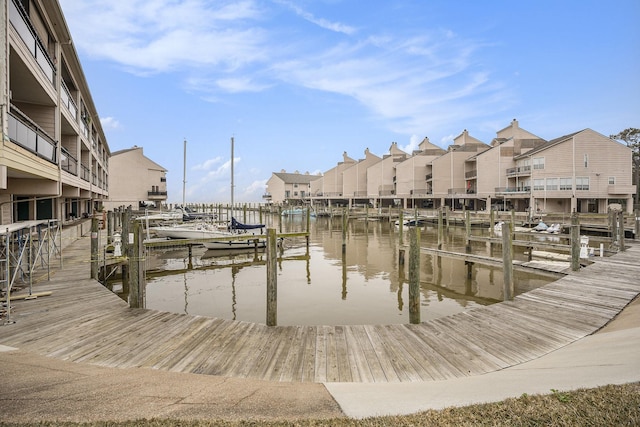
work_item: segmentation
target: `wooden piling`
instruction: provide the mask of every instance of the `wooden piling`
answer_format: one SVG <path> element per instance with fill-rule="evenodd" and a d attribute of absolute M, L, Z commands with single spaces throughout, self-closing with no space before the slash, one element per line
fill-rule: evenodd
<path fill-rule="evenodd" d="M 266 257 L 267 271 L 266 312 L 266 322 L 267 326 L 277 326 L 277 261 L 276 238 L 276 230 L 272 228 L 267 228 Z"/>
<path fill-rule="evenodd" d="M 442 249 L 444 239 L 443 220 L 443 209 L 441 208 L 439 209 L 438 210 L 438 230 L 437 245 L 438 249 Z"/>
<path fill-rule="evenodd" d="M 133 243 L 131 247 L 128 265 L 129 265 L 130 288 L 129 297 L 129 304 L 131 308 L 144 308 L 144 275 L 145 271 L 144 262 L 144 251 L 142 225 L 138 220 L 133 225 Z"/>
<path fill-rule="evenodd" d="M 95 215 L 92 217 L 91 228 L 91 278 L 97 280 L 98 280 L 99 264 L 98 250 L 99 240 L 98 223 L 98 219 Z"/>
<path fill-rule="evenodd" d="M 469 210 L 465 210 L 464 215 L 465 213 L 465 238 L 466 236 L 465 249 L 466 253 L 470 253 L 471 251 L 471 225 L 470 212 Z"/>
<path fill-rule="evenodd" d="M 625 251 L 625 227 L 624 212 L 619 210 L 618 215 L 618 231 L 619 235 L 618 239 L 619 245 L 619 250 L 621 251 Z"/>
<path fill-rule="evenodd" d="M 399 212 L 399 232 L 398 230 L 399 236 L 399 245 L 403 245 L 404 244 L 403 239 L 403 230 L 404 214 L 402 209 L 400 209 Z"/>
<path fill-rule="evenodd" d="M 571 245 L 571 271 L 578 271 L 580 267 L 580 233 L 579 220 L 578 213 L 574 211 L 571 215 L 571 227 L 570 231 Z"/>
<path fill-rule="evenodd" d="M 635 223 L 634 230 L 634 239 L 640 239 L 640 210 L 635 210 L 634 219 L 634 225 Z"/>
<path fill-rule="evenodd" d="M 342 253 L 345 254 L 346 252 L 346 241 L 348 222 L 348 214 L 347 210 L 343 207 L 342 216 Z"/>
<path fill-rule="evenodd" d="M 512 300 L 514 295 L 513 265 L 512 240 L 512 232 L 511 232 L 513 225 L 505 221 L 502 225 L 502 244 L 503 266 L 504 288 L 504 301 Z"/>
<path fill-rule="evenodd" d="M 495 214 L 494 210 L 490 208 L 489 213 L 489 233 L 490 237 L 495 237 L 495 232 L 494 228 L 495 220 Z"/>
<path fill-rule="evenodd" d="M 409 264 L 409 315 L 411 324 L 420 324 L 420 242 L 419 227 L 411 227 L 409 231 L 410 239 Z"/>

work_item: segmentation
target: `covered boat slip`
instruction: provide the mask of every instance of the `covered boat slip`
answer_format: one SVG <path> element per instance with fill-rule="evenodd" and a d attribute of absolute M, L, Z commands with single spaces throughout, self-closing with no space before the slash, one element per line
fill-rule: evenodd
<path fill-rule="evenodd" d="M 34 300 L 13 301 L 15 324 L 0 326 L 0 344 L 60 359 L 111 367 L 142 367 L 172 371 L 279 381 L 316 382 L 405 382 L 438 380 L 486 373 L 531 360 L 593 333 L 606 324 L 640 293 L 639 244 L 632 241 L 627 250 L 610 257 L 601 259 L 548 285 L 518 296 L 510 301 L 470 310 L 456 315 L 416 324 L 341 326 L 275 326 L 131 308 L 117 296 L 89 277 L 88 258 L 89 238 L 83 238 L 65 249 L 65 268 L 57 272 L 51 280 L 34 286 L 39 291 L 51 291 L 52 295 Z"/>

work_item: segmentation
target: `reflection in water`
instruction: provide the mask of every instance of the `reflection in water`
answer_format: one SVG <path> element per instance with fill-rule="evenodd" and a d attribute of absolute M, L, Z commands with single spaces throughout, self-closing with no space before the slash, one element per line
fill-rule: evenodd
<path fill-rule="evenodd" d="M 369 324 L 409 323 L 408 307 L 403 303 L 408 296 L 407 266 L 398 263 L 398 233 L 396 228 L 386 221 L 373 222 L 350 220 L 346 232 L 346 249 L 342 251 L 342 218 L 317 218 L 312 224 L 308 249 L 304 238 L 287 239 L 279 244 L 278 269 L 278 321 L 279 325 Z M 266 315 L 266 279 L 265 254 L 251 249 L 243 253 L 222 253 L 193 247 L 192 269 L 183 270 L 188 251 L 153 252 L 148 255 L 150 272 L 147 281 L 147 308 L 262 323 Z M 423 253 L 420 258 L 421 300 L 421 320 L 426 320 L 452 314 L 470 308 L 503 300 L 502 269 Z M 515 271 L 516 295 L 547 283 L 554 279 Z M 442 248 L 449 251 L 465 252 L 464 229 L 450 227 Z M 424 248 L 437 246 L 437 231 L 434 226 L 427 225 L 421 229 L 420 244 Z M 293 218 L 282 218 L 282 233 L 304 231 L 305 220 Z M 175 276 L 181 272 L 183 281 L 184 307 L 177 307 L 174 286 Z M 499 257 L 501 251 L 482 242 L 472 243 L 471 253 L 488 256 L 494 250 Z M 516 249 L 514 259 L 526 260 L 526 256 Z M 474 235 L 487 234 L 484 230 L 473 230 Z M 336 283 L 341 283 L 341 293 L 335 293 Z"/>

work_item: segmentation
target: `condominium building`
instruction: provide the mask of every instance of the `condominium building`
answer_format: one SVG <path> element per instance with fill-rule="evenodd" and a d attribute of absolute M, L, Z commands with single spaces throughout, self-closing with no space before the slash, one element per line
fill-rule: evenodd
<path fill-rule="evenodd" d="M 7 0 L 0 9 L 0 21 L 3 26 L 0 32 L 1 48 L 0 82 L 2 137 L 0 145 L 0 222 L 4 224 L 31 219 L 68 219 L 90 213 L 101 205 L 108 196 L 110 150 L 58 0 Z"/>
<path fill-rule="evenodd" d="M 135 209 L 154 206 L 158 207 L 167 201 L 166 169 L 144 155 L 142 147 L 135 146 L 131 148 L 113 152 L 110 161 L 110 172 L 112 179 L 109 192 L 109 199 L 104 203 L 106 209 L 113 210 L 122 206 L 126 207 L 130 206 Z"/>
<path fill-rule="evenodd" d="M 342 171 L 342 192 L 323 193 L 316 190 L 306 194 L 297 193 L 301 200 L 323 205 L 365 203 L 372 206 L 441 207 L 476 210 L 501 209 L 523 212 L 588 212 L 605 213 L 609 208 L 621 206 L 628 213 L 633 212 L 633 199 L 636 189 L 632 182 L 632 152 L 630 148 L 591 129 L 586 129 L 548 141 L 520 127 L 515 118 L 508 126 L 500 130 L 490 144 L 485 144 L 464 130 L 446 150 L 431 144 L 427 137 L 411 155 L 404 153 L 394 142 L 382 158 L 365 151 L 366 158 L 345 168 L 337 167 L 331 169 L 330 183 L 339 183 L 338 173 Z M 273 185 L 270 179 L 268 189 L 275 203 L 285 197 L 276 195 L 284 189 Z M 321 188 L 326 175 L 310 184 L 313 189 Z"/>
<path fill-rule="evenodd" d="M 312 175 L 308 173 L 302 174 L 297 171 L 293 173 L 288 173 L 283 170 L 278 173 L 273 173 L 271 178 L 267 182 L 267 192 L 263 197 L 267 203 L 278 204 L 300 205 L 306 202 L 310 194 L 312 181 L 320 179 L 321 175 Z"/>

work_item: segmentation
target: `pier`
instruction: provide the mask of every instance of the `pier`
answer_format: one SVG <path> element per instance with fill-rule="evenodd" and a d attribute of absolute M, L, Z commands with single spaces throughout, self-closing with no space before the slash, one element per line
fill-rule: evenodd
<path fill-rule="evenodd" d="M 91 258 L 89 254 L 90 238 L 82 237 L 64 250 L 64 269 L 56 269 L 50 280 L 34 284 L 34 291 L 50 293 L 37 299 L 12 299 L 14 323 L 0 327 L 0 344 L 19 348 L 42 355 L 70 361 L 117 368 L 142 367 L 178 372 L 290 382 L 409 382 L 438 380 L 469 376 L 495 371 L 537 358 L 593 333 L 605 325 L 640 293 L 639 244 L 630 242 L 626 250 L 611 257 L 599 258 L 591 265 L 569 274 L 550 284 L 516 297 L 512 300 L 417 324 L 338 326 L 276 326 L 129 308 L 128 304 L 89 276 Z"/>

